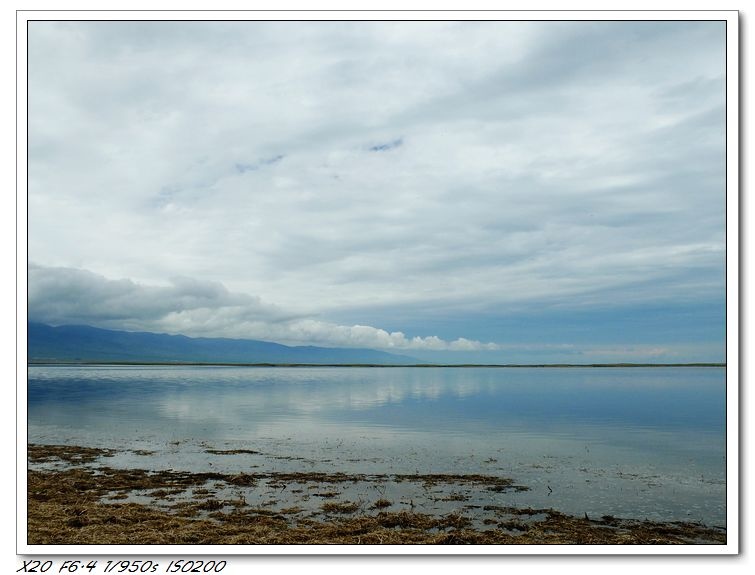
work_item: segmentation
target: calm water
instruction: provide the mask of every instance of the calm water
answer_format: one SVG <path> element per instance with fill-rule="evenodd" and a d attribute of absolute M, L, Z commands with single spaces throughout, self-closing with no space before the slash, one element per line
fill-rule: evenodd
<path fill-rule="evenodd" d="M 725 370 L 720 368 L 570 368 L 566 369 L 318 368 L 122 367 L 29 366 L 28 389 L 28 442 L 74 444 L 156 452 L 146 459 L 127 451 L 107 463 L 113 465 L 182 469 L 243 471 L 262 464 L 274 471 L 337 471 L 371 473 L 481 473 L 507 476 L 531 488 L 528 492 L 496 494 L 496 504 L 556 508 L 569 513 L 669 520 L 696 520 L 712 525 L 725 525 Z M 206 454 L 206 449 L 254 449 L 272 455 L 264 460 Z"/>

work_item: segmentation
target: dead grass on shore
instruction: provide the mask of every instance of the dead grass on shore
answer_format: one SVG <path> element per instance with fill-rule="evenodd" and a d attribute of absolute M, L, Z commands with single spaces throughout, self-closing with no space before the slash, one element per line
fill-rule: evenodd
<path fill-rule="evenodd" d="M 360 474 L 337 472 L 330 473 L 320 472 L 267 472 L 230 474 L 213 472 L 196 473 L 170 470 L 148 471 L 139 469 L 127 470 L 118 470 L 102 466 L 98 471 L 98 483 L 111 489 L 119 489 L 119 481 L 123 480 L 133 489 L 159 489 L 173 487 L 188 487 L 194 485 L 201 485 L 209 481 L 220 481 L 237 486 L 253 486 L 260 480 L 268 480 L 270 486 L 282 488 L 293 483 L 337 484 L 341 483 L 374 482 L 394 481 L 399 482 L 421 482 L 427 487 L 443 484 L 480 485 L 495 491 L 518 491 L 527 490 L 527 486 L 515 485 L 511 479 L 497 476 L 474 474 L 397 474 L 393 475 L 377 474 Z M 94 462 L 98 457 L 113 457 L 115 450 L 63 445 L 51 445 L 29 444 L 27 453 L 30 462 L 47 462 L 56 459 L 75 465 Z M 229 454 L 242 453 L 257 453 L 251 450 L 232 450 L 224 451 L 206 450 L 206 452 Z"/>
<path fill-rule="evenodd" d="M 669 524 L 655 524 L 648 522 L 629 523 L 620 528 L 606 526 L 553 512 L 545 520 L 529 525 L 517 523 L 518 535 L 507 532 L 513 525 L 503 523 L 496 529 L 480 531 L 467 528 L 468 519 L 454 515 L 438 518 L 419 513 L 399 512 L 324 521 L 304 521 L 292 526 L 283 516 L 246 512 L 214 515 L 219 519 L 196 519 L 135 504 L 105 504 L 79 500 L 55 501 L 29 501 L 29 544 L 202 544 L 206 545 L 223 544 L 467 544 L 487 545 L 516 544 L 687 544 L 704 540 L 710 543 L 725 543 L 725 535 L 693 525 Z"/>
<path fill-rule="evenodd" d="M 199 501 L 177 503 L 170 510 L 132 503 L 102 503 L 101 498 L 110 494 L 145 489 L 169 491 L 177 487 L 198 486 L 211 479 L 233 480 L 234 476 L 220 474 L 165 472 L 150 473 L 142 470 L 124 470 L 75 468 L 62 471 L 28 471 L 28 544 L 256 544 L 479 544 L 658 544 L 725 543 L 726 532 L 694 524 L 620 520 L 610 517 L 596 521 L 564 515 L 551 509 L 490 508 L 503 516 L 494 529 L 471 530 L 469 518 L 455 514 L 437 516 L 404 511 L 342 517 L 357 512 L 360 505 L 352 503 L 325 503 L 322 510 L 337 515 L 324 520 L 302 519 L 293 521 L 282 512 L 250 509 L 231 501 L 218 501 L 209 497 Z M 511 515 L 526 516 L 545 515 L 543 520 L 526 522 L 511 519 Z M 227 505 L 233 508 L 229 513 L 217 511 Z"/>
<path fill-rule="evenodd" d="M 42 445 L 30 444 L 28 447 L 28 457 L 30 461 L 45 462 L 57 459 L 72 464 L 92 463 L 97 459 L 101 457 L 111 457 L 115 455 L 116 450 L 97 448 L 63 445 Z"/>

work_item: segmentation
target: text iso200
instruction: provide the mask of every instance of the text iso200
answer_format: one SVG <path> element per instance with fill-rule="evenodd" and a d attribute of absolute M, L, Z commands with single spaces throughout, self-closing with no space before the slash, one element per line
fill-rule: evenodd
<path fill-rule="evenodd" d="M 166 570 L 167 573 L 220 573 L 226 566 L 226 560 L 217 561 L 211 560 L 207 561 L 199 560 L 175 560 L 170 562 Z"/>

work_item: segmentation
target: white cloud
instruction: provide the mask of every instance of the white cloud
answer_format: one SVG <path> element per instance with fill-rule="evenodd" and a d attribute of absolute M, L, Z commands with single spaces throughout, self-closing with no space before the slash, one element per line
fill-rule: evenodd
<path fill-rule="evenodd" d="M 222 284 L 186 278 L 174 278 L 168 286 L 154 286 L 139 284 L 128 279 L 112 280 L 85 270 L 66 268 L 52 268 L 31 264 L 29 268 L 29 290 L 28 307 L 30 320 L 60 325 L 81 323 L 104 327 L 146 330 L 197 336 L 271 340 L 282 343 L 361 348 L 408 350 L 484 350 L 499 349 L 496 344 L 478 342 L 461 338 L 451 342 L 432 336 L 411 338 L 400 332 L 391 332 L 365 325 L 347 326 L 290 314 L 253 296 L 229 292 Z"/>

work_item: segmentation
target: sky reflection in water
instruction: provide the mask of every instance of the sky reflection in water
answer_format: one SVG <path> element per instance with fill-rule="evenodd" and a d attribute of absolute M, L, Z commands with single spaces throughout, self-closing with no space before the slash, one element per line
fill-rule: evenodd
<path fill-rule="evenodd" d="M 315 467 L 375 473 L 428 472 L 504 473 L 533 488 L 515 496 L 518 504 L 553 505 L 550 488 L 561 493 L 560 506 L 573 513 L 588 507 L 593 511 L 678 519 L 701 519 L 723 525 L 725 514 L 725 369 L 715 368 L 535 369 L 348 368 L 119 367 L 30 366 L 28 390 L 29 442 L 70 443 L 125 448 L 165 449 L 165 466 L 197 468 L 208 464 L 202 446 L 246 446 L 309 459 Z M 214 465 L 234 465 L 226 460 Z"/>

